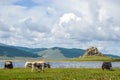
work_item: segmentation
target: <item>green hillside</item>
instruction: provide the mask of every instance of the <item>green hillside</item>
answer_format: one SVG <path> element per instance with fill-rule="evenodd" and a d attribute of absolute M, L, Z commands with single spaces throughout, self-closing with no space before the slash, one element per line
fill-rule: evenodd
<path fill-rule="evenodd" d="M 78 57 L 83 55 L 85 51 L 86 50 L 80 49 L 75 49 L 77 48 L 70 49 L 57 47 L 49 48 L 29 48 L 21 47 L 17 47 L 18 49 L 27 51 L 28 52 L 32 52 L 33 54 L 37 54 L 38 55 L 43 57 L 41 58 L 54 59 L 59 59 L 72 58 L 78 58 Z"/>
<path fill-rule="evenodd" d="M 9 46 L 0 46 L 0 56 L 13 57 L 35 57 L 33 58 L 37 57 L 41 57 L 39 55 L 35 54 L 22 50 L 20 50 L 16 48 Z"/>
<path fill-rule="evenodd" d="M 53 49 L 55 50 L 51 49 L 47 49 L 42 51 L 41 51 L 37 53 L 39 55 L 43 57 L 43 58 L 50 59 L 63 59 L 68 58 L 64 56 L 59 49 Z"/>
<path fill-rule="evenodd" d="M 56 49 L 60 50 L 61 54 L 62 54 L 67 58 L 73 58 L 81 56 L 84 54 L 85 50 L 81 49 L 78 49 L 74 48 L 70 49 L 64 48 L 63 48 L 56 47 L 52 48 L 52 50 L 56 50 Z"/>
<path fill-rule="evenodd" d="M 12 46 L 1 44 L 0 45 L 0 57 L 5 57 L 3 56 L 8 57 L 13 57 L 11 58 L 17 57 L 21 57 L 25 58 L 26 57 L 35 58 L 42 59 L 40 58 L 44 59 L 42 58 L 47 59 L 72 59 L 70 58 L 77 59 L 78 57 L 78 60 L 80 56 L 84 56 L 82 55 L 86 52 L 84 51 L 86 50 L 82 49 L 70 48 L 72 49 L 68 48 L 70 49 L 66 48 L 55 47 L 51 48 L 32 48 L 22 47 L 16 46 Z M 110 59 L 110 57 L 113 58 L 120 58 L 120 56 L 109 54 L 104 54 L 105 56 L 109 56 Z"/>

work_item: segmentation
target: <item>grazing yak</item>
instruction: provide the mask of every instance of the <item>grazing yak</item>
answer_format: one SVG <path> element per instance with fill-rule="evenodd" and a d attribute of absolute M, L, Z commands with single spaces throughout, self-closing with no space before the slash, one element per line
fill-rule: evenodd
<path fill-rule="evenodd" d="M 5 62 L 4 68 L 7 69 L 5 68 L 9 69 L 12 69 L 13 68 L 13 64 L 12 61 L 5 61 Z"/>
<path fill-rule="evenodd" d="M 35 62 L 26 62 L 25 64 L 25 68 L 29 68 L 27 67 L 31 68 L 31 72 L 33 72 L 35 70 L 39 71 L 41 71 L 39 70 L 44 71 L 44 68 L 50 68 L 50 64 L 46 63 L 43 61 L 37 61 Z"/>
<path fill-rule="evenodd" d="M 106 69 L 111 70 L 112 70 L 112 66 L 111 62 L 103 62 L 102 66 L 102 70 Z"/>
<path fill-rule="evenodd" d="M 32 68 L 32 62 L 26 62 L 25 64 L 25 68 Z"/>
<path fill-rule="evenodd" d="M 51 68 L 50 64 L 48 63 L 44 63 L 44 68 Z"/>

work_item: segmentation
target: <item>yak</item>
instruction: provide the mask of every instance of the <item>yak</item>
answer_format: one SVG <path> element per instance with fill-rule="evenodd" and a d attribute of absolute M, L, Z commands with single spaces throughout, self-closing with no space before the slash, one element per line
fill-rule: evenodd
<path fill-rule="evenodd" d="M 12 61 L 5 61 L 5 63 L 4 68 L 7 69 L 13 69 L 13 65 Z"/>
<path fill-rule="evenodd" d="M 27 67 L 31 68 L 31 72 L 33 72 L 35 70 L 39 71 L 38 70 L 44 71 L 45 68 L 51 68 L 50 64 L 48 63 L 43 62 L 45 61 L 36 61 L 34 62 L 26 62 L 25 64 L 25 68 L 29 68 Z"/>
<path fill-rule="evenodd" d="M 103 62 L 102 66 L 102 70 L 106 69 L 111 70 L 112 70 L 112 66 L 111 62 Z"/>
<path fill-rule="evenodd" d="M 32 68 L 32 62 L 26 62 L 25 64 L 25 68 Z"/>

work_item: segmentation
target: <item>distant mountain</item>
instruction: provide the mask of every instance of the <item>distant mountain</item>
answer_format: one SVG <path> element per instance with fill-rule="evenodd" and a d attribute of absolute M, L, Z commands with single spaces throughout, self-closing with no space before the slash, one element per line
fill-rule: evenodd
<path fill-rule="evenodd" d="M 22 50 L 16 48 L 11 46 L 4 45 L 0 45 L 0 56 L 13 57 L 35 57 L 33 58 L 37 57 L 41 57 L 39 55 L 35 54 Z"/>
<path fill-rule="evenodd" d="M 36 53 L 40 51 L 46 50 L 48 48 L 33 48 L 21 47 L 14 47 L 20 50 L 23 50 L 29 52 Z"/>
<path fill-rule="evenodd" d="M 114 58 L 120 58 L 120 56 L 116 55 L 109 54 L 105 54 L 105 56 L 108 56 Z"/>
<path fill-rule="evenodd" d="M 1 43 L 0 42 L 0 46 L 8 46 L 8 45 Z"/>
<path fill-rule="evenodd" d="M 15 46 L 11 46 L 3 44 L 0 43 L 0 56 L 15 57 L 28 57 L 37 58 L 35 57 L 50 59 L 58 59 L 73 58 L 77 58 L 84 55 L 85 51 L 84 49 L 78 49 L 74 48 L 70 49 L 66 48 L 55 47 L 51 48 L 31 48 L 23 47 Z M 120 58 L 120 56 L 109 54 L 104 54 L 105 56 L 109 56 L 115 58 Z"/>
<path fill-rule="evenodd" d="M 80 49 L 71 49 L 56 47 L 52 47 L 54 48 L 46 48 L 45 50 L 37 52 L 37 54 L 43 56 L 44 58 L 53 59 L 57 59 L 70 58 L 76 58 L 83 55 L 84 54 L 84 50 Z"/>
<path fill-rule="evenodd" d="M 86 50 L 73 48 L 71 49 L 63 48 L 55 47 L 50 49 L 54 50 L 58 50 L 56 49 L 60 50 L 60 51 L 65 57 L 70 58 L 79 57 L 83 55 L 85 51 Z"/>
<path fill-rule="evenodd" d="M 53 59 L 57 59 L 70 58 L 75 58 L 76 56 L 76 58 L 83 55 L 84 54 L 84 50 L 82 49 L 74 49 L 76 48 L 70 49 L 57 47 L 49 48 L 32 48 L 20 47 L 16 47 L 17 49 L 24 50 L 28 52 L 32 52 L 34 54 L 39 54 L 37 55 L 44 57 L 42 58 Z"/>
<path fill-rule="evenodd" d="M 1 46 L 0 44 L 0 56 L 15 57 L 34 57 L 32 58 L 37 57 L 38 57 L 50 59 L 57 59 L 72 58 L 76 58 L 83 55 L 84 54 L 84 50 L 82 49 L 74 49 L 76 48 L 70 49 L 57 47 L 49 48 L 29 48 L 25 47 L 11 46 L 2 44 Z"/>

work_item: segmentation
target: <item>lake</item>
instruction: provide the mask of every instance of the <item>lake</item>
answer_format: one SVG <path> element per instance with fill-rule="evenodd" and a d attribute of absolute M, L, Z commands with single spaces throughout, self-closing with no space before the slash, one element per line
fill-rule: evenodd
<path fill-rule="evenodd" d="M 92 62 L 48 62 L 51 66 L 51 68 L 101 68 L 101 66 L 103 62 L 94 62 L 90 61 Z M 23 61 L 13 61 L 13 64 L 15 68 L 24 68 L 24 66 L 25 62 Z M 112 62 L 112 67 L 115 68 L 120 68 L 120 62 Z M 5 62 L 4 61 L 0 61 L 0 68 L 4 68 L 4 64 Z"/>

